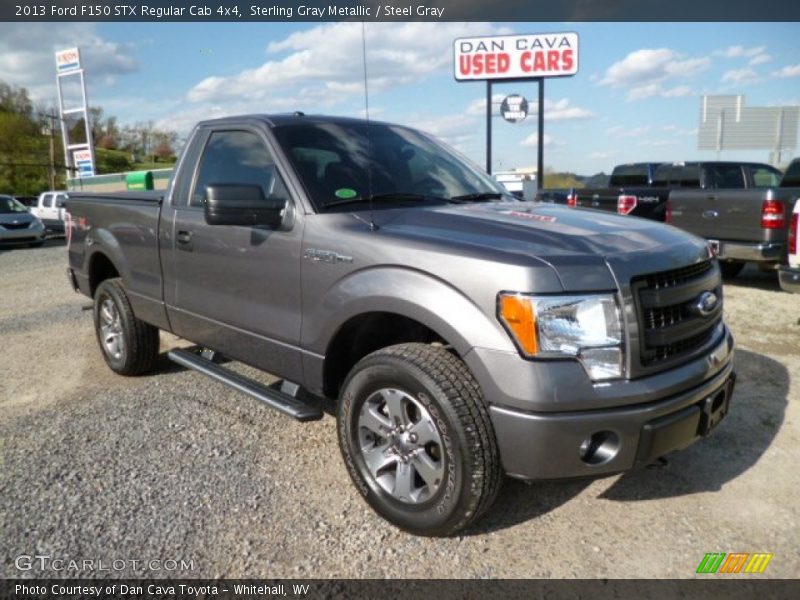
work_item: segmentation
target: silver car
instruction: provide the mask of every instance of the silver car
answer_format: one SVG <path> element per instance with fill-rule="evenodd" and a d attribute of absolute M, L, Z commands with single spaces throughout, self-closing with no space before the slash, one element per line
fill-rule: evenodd
<path fill-rule="evenodd" d="M 5 245 L 10 243 L 17 244 L 27 244 L 31 246 L 40 246 L 45 240 L 45 228 L 41 220 L 29 212 L 28 208 L 11 196 L 5 195 L 0 195 L 0 244 Z"/>

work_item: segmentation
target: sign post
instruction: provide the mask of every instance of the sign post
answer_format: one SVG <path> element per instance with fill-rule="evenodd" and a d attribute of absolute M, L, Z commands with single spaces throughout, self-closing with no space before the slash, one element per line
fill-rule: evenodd
<path fill-rule="evenodd" d="M 492 171 L 491 147 L 492 85 L 494 81 L 519 82 L 538 80 L 538 143 L 537 186 L 540 190 L 543 184 L 544 98 L 544 78 L 571 76 L 579 71 L 579 42 L 577 32 L 560 33 L 532 34 L 462 38 L 454 39 L 454 76 L 457 81 L 486 81 L 487 104 L 486 113 L 486 164 L 488 174 Z"/>
<path fill-rule="evenodd" d="M 95 157 L 89 117 L 87 92 L 83 69 L 81 63 L 79 47 L 59 51 L 55 53 L 58 96 L 60 118 L 64 148 L 65 163 L 67 168 L 67 180 L 71 177 L 87 177 L 95 175 Z M 67 106 L 64 99 L 63 85 L 66 80 L 78 78 L 81 92 L 81 103 L 77 106 Z M 70 140 L 70 131 L 66 119 L 71 115 L 82 115 L 84 123 L 86 141 L 74 143 Z"/>

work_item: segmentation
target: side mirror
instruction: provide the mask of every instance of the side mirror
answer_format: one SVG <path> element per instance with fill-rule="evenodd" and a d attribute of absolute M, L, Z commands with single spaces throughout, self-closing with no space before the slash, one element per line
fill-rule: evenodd
<path fill-rule="evenodd" d="M 213 225 L 264 226 L 276 229 L 281 226 L 288 202 L 285 198 L 265 198 L 261 186 L 255 185 L 223 184 L 214 184 L 206 187 L 204 207 L 205 219 L 208 224 Z"/>

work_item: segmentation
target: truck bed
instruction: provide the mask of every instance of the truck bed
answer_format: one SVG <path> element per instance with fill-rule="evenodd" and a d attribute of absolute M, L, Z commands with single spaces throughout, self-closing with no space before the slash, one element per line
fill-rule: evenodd
<path fill-rule="evenodd" d="M 159 230 L 160 208 L 163 197 L 163 192 L 136 192 L 100 193 L 70 192 L 66 204 L 71 222 L 68 252 L 69 264 L 76 274 L 77 283 L 82 292 L 92 295 L 94 284 L 87 275 L 92 273 L 93 247 L 102 245 L 93 242 L 101 242 L 105 252 L 113 254 L 109 258 L 122 271 L 118 273 L 123 280 L 135 312 L 156 322 L 163 322 L 162 283 L 162 273 L 159 255 Z"/>

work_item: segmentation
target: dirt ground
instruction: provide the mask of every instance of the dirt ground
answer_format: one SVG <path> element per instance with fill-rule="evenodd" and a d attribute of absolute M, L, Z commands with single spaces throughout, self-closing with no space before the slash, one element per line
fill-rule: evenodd
<path fill-rule="evenodd" d="M 128 566 L 113 575 L 216 577 L 582 577 L 692 577 L 706 552 L 769 552 L 775 554 L 763 577 L 796 577 L 800 570 L 797 541 L 800 537 L 800 297 L 780 292 L 775 275 L 749 268 L 725 289 L 726 317 L 736 337 L 738 382 L 730 416 L 710 437 L 671 457 L 668 466 L 603 479 L 528 485 L 508 480 L 490 514 L 459 538 L 421 539 L 398 531 L 373 514 L 353 489 L 338 454 L 333 417 L 308 424 L 295 423 L 200 375 L 172 365 L 163 357 L 157 374 L 139 378 L 117 377 L 105 366 L 94 338 L 87 298 L 74 294 L 66 282 L 64 242 L 53 241 L 40 249 L 0 250 L 0 576 L 77 576 L 81 573 L 16 570 L 16 557 L 38 553 L 64 559 L 191 561 L 185 572 L 147 572 Z M 172 336 L 162 334 L 162 351 L 181 343 Z"/>

